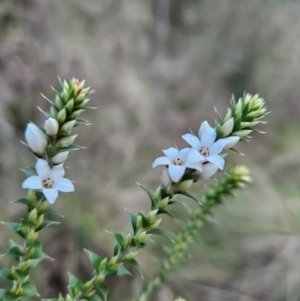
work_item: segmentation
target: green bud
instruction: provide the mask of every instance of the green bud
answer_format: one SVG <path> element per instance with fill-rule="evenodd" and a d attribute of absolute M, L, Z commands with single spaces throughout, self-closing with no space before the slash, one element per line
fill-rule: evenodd
<path fill-rule="evenodd" d="M 123 261 L 128 261 L 133 259 L 138 253 L 139 252 L 130 252 L 123 257 Z"/>
<path fill-rule="evenodd" d="M 29 248 L 27 252 L 27 258 L 30 258 L 35 252 L 35 248 Z"/>
<path fill-rule="evenodd" d="M 65 300 L 68 301 L 73 301 L 73 299 L 69 294 L 67 295 Z"/>
<path fill-rule="evenodd" d="M 116 264 L 115 264 L 113 268 L 116 272 L 117 271 L 123 266 L 123 263 L 121 262 Z"/>
<path fill-rule="evenodd" d="M 56 118 L 57 117 L 57 113 L 58 113 L 56 109 L 52 106 L 51 105 L 50 111 L 50 115 L 52 118 Z"/>
<path fill-rule="evenodd" d="M 232 135 L 237 136 L 241 138 L 247 137 L 252 131 L 253 130 L 239 130 L 241 131 L 237 131 L 232 134 Z"/>
<path fill-rule="evenodd" d="M 69 121 L 63 124 L 59 132 L 61 134 L 66 134 L 70 132 L 73 128 L 76 122 L 76 120 L 73 120 Z"/>
<path fill-rule="evenodd" d="M 55 103 L 60 111 L 62 108 L 63 110 L 64 104 L 60 97 L 56 96 Z"/>
<path fill-rule="evenodd" d="M 155 221 L 146 229 L 149 231 L 157 228 L 161 222 L 162 220 L 163 219 L 159 219 Z"/>
<path fill-rule="evenodd" d="M 23 283 L 25 283 L 29 281 L 29 277 L 31 276 L 28 275 L 24 278 Z"/>
<path fill-rule="evenodd" d="M 159 209 L 165 209 L 167 206 L 169 202 L 169 197 L 167 197 L 165 198 L 159 202 L 158 207 L 159 205 Z"/>
<path fill-rule="evenodd" d="M 78 110 L 74 111 L 69 117 L 69 119 L 75 119 L 83 112 L 85 111 L 81 109 Z"/>
<path fill-rule="evenodd" d="M 91 281 L 88 281 L 84 283 L 83 287 L 85 291 L 89 289 L 93 286 Z"/>
<path fill-rule="evenodd" d="M 80 99 L 79 101 L 77 100 L 78 101 L 78 105 L 76 106 L 81 107 L 85 107 L 83 106 L 87 105 L 87 103 L 91 100 L 87 98 L 82 101 Z"/>
<path fill-rule="evenodd" d="M 43 223 L 44 219 L 44 214 L 40 214 L 42 215 L 38 216 L 37 221 L 35 225 L 35 229 L 36 229 Z"/>
<path fill-rule="evenodd" d="M 99 270 L 102 271 L 105 269 L 107 262 L 107 258 L 104 258 L 100 263 Z"/>
<path fill-rule="evenodd" d="M 69 114 L 72 112 L 74 105 L 74 100 L 72 99 L 70 100 L 69 100 L 65 106 L 66 109 Z"/>
<path fill-rule="evenodd" d="M 154 198 L 155 204 L 160 200 L 161 196 L 161 186 L 159 186 L 155 192 L 154 194 Z"/>
<path fill-rule="evenodd" d="M 124 249 L 129 246 L 132 238 L 131 234 L 129 233 L 124 239 L 123 247 Z"/>
<path fill-rule="evenodd" d="M 38 209 L 39 213 L 42 212 L 46 211 L 50 206 L 49 202 L 45 201 L 43 201 L 41 205 L 40 205 Z"/>
<path fill-rule="evenodd" d="M 223 134 L 223 137 L 225 137 L 230 135 L 233 129 L 234 125 L 234 120 L 235 119 L 231 118 L 223 124 L 220 128 Z"/>
<path fill-rule="evenodd" d="M 25 271 L 29 268 L 30 264 L 30 260 L 27 260 L 21 263 L 19 268 L 21 269 L 19 270 Z"/>
<path fill-rule="evenodd" d="M 66 119 L 67 114 L 66 113 L 66 109 L 63 109 L 59 111 L 56 118 L 57 120 L 60 124 L 64 123 L 64 122 Z"/>
<path fill-rule="evenodd" d="M 137 230 L 139 230 L 141 228 L 142 224 L 142 217 L 140 215 L 137 217 L 136 226 Z"/>
<path fill-rule="evenodd" d="M 138 243 L 142 243 L 144 242 L 151 237 L 151 235 L 146 233 L 146 231 L 144 231 L 142 232 L 135 237 L 137 238 L 135 238 Z"/>
<path fill-rule="evenodd" d="M 105 275 L 101 275 L 97 277 L 96 281 L 98 284 L 102 284 L 100 283 L 104 282 L 105 278 Z"/>
<path fill-rule="evenodd" d="M 92 291 L 86 294 L 86 297 L 89 298 L 90 298 L 95 294 L 96 290 L 92 290 Z"/>
<path fill-rule="evenodd" d="M 33 244 L 31 243 L 35 242 L 38 237 L 38 233 L 33 230 L 32 230 L 28 233 L 27 238 L 28 245 L 29 244 Z"/>
<path fill-rule="evenodd" d="M 16 271 L 16 268 L 17 267 L 13 266 L 11 268 L 11 273 L 15 279 L 18 279 L 18 275 Z"/>
<path fill-rule="evenodd" d="M 30 212 L 28 216 L 28 220 L 33 224 L 36 224 L 38 216 L 37 209 L 35 208 L 31 211 Z"/>
<path fill-rule="evenodd" d="M 111 266 L 115 265 L 116 264 L 118 260 L 118 256 L 117 255 L 115 256 L 110 259 L 108 264 Z"/>
<path fill-rule="evenodd" d="M 67 103 L 69 99 L 69 90 L 68 92 L 65 88 L 61 94 L 61 98 L 63 99 L 64 103 Z"/>
<path fill-rule="evenodd" d="M 184 192 L 188 190 L 192 185 L 193 184 L 193 180 L 191 178 L 190 180 L 186 180 L 178 183 L 177 185 L 176 183 L 176 188 L 174 187 L 175 190 L 179 192 Z"/>
<path fill-rule="evenodd" d="M 64 137 L 62 138 L 56 143 L 56 147 L 59 148 L 65 148 L 71 145 L 74 141 L 77 136 L 78 135 L 74 135 L 72 136 Z"/>
<path fill-rule="evenodd" d="M 51 158 L 56 155 L 57 151 L 55 147 L 50 144 L 51 145 L 47 145 L 46 148 L 46 152 L 48 157 Z"/>
<path fill-rule="evenodd" d="M 158 209 L 150 211 L 148 215 L 146 217 L 148 222 L 150 223 L 154 222 L 155 219 L 157 215 Z"/>
<path fill-rule="evenodd" d="M 100 275 L 96 278 L 96 282 L 99 284 L 103 283 L 105 279 L 105 276 L 104 275 Z"/>
<path fill-rule="evenodd" d="M 34 204 L 35 206 L 38 200 L 37 196 L 35 191 L 31 189 L 29 189 L 28 192 L 28 200 Z"/>

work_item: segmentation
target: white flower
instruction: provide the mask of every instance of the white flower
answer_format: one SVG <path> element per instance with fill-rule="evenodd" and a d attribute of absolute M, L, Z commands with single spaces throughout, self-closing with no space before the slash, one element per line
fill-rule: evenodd
<path fill-rule="evenodd" d="M 52 163 L 56 164 L 60 164 L 64 162 L 67 158 L 69 154 L 69 151 L 63 151 L 65 152 L 60 152 L 55 155 L 55 156 L 51 158 Z"/>
<path fill-rule="evenodd" d="M 57 120 L 51 117 L 45 121 L 44 127 L 46 131 L 46 133 L 50 136 L 55 136 L 57 133 L 59 128 L 59 124 Z"/>
<path fill-rule="evenodd" d="M 152 167 L 154 168 L 160 165 L 164 165 L 168 166 L 168 172 L 172 181 L 176 183 L 181 179 L 185 172 L 186 168 L 196 169 L 197 170 L 202 171 L 202 163 L 205 158 L 201 155 L 197 151 L 193 149 L 185 148 L 179 151 L 177 148 L 172 147 L 168 149 L 163 151 L 166 156 L 160 157 L 153 162 Z"/>
<path fill-rule="evenodd" d="M 228 148 L 233 146 L 234 144 L 238 142 L 239 138 L 237 137 L 229 137 L 220 139 L 216 141 L 216 133 L 215 129 L 210 126 L 206 120 L 199 128 L 198 137 L 192 134 L 186 134 L 181 137 L 202 155 L 205 157 L 205 162 L 211 163 L 221 170 L 223 170 L 225 164 L 225 160 L 219 155 L 224 148 Z M 210 169 L 214 169 L 209 164 L 209 168 L 205 167 L 204 170 L 209 169 L 209 172 L 207 170 L 207 174 L 211 174 L 212 172 Z"/>
<path fill-rule="evenodd" d="M 74 191 L 74 185 L 69 179 L 63 178 L 65 172 L 62 165 L 55 166 L 51 169 L 47 161 L 42 159 L 38 159 L 36 165 L 36 169 L 37 175 L 29 177 L 22 183 L 22 188 L 28 189 L 41 190 L 46 198 L 50 204 L 54 203 L 58 195 L 58 191 L 65 192 L 70 192 Z"/>
<path fill-rule="evenodd" d="M 25 137 L 28 145 L 31 149 L 34 152 L 38 154 L 43 154 L 48 143 L 46 136 L 39 128 L 32 123 L 29 123 L 27 126 L 25 133 Z"/>

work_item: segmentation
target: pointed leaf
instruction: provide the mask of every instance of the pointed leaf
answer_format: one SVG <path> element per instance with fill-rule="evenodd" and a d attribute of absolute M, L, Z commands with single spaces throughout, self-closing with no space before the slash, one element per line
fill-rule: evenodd
<path fill-rule="evenodd" d="M 146 234 L 151 234 L 164 236 L 169 238 L 169 235 L 165 232 L 162 230 L 158 228 L 154 229 L 146 232 L 148 233 Z"/>
<path fill-rule="evenodd" d="M 103 283 L 99 284 L 96 284 L 97 287 L 101 293 L 104 299 L 104 301 L 107 301 L 108 291 L 108 290 L 107 286 Z"/>
<path fill-rule="evenodd" d="M 8 280 L 15 280 L 15 278 L 12 274 L 10 269 L 2 269 L 4 270 L 0 270 L 0 277 L 1 277 Z"/>
<path fill-rule="evenodd" d="M 88 254 L 90 261 L 91 261 L 93 266 L 98 273 L 100 265 L 102 259 L 96 254 L 91 251 L 90 251 L 86 249 L 85 248 L 85 252 Z"/>
<path fill-rule="evenodd" d="M 166 214 L 170 216 L 170 217 L 174 219 L 174 216 L 168 211 L 164 209 L 159 209 L 157 215 L 160 214 Z"/>
<path fill-rule="evenodd" d="M 62 223 L 60 222 L 59 222 L 48 220 L 44 220 L 40 226 L 35 230 L 38 231 L 39 231 L 44 228 L 48 227 L 52 225 L 57 225 Z"/>
<path fill-rule="evenodd" d="M 129 269 L 126 269 L 123 265 L 122 267 L 118 269 L 117 274 L 117 275 L 121 276 L 128 275 L 133 275 L 127 270 Z"/>
<path fill-rule="evenodd" d="M 35 286 L 31 281 L 29 281 L 22 285 L 23 289 L 22 296 L 26 297 L 35 296 L 39 296 L 39 295 Z"/>
<path fill-rule="evenodd" d="M 109 235 L 110 233 L 120 245 L 121 246 L 123 246 L 124 240 L 122 235 L 116 232 L 112 232 L 108 231 Z"/>
<path fill-rule="evenodd" d="M 103 301 L 103 300 L 99 295 L 95 294 L 93 296 L 88 298 L 88 301 Z"/>
<path fill-rule="evenodd" d="M 34 207 L 32 203 L 28 199 L 24 198 L 21 198 L 15 201 L 14 202 L 14 203 L 18 203 L 22 204 L 27 205 L 30 210 L 34 209 Z M 33 173 L 32 175 L 34 175 Z"/>
<path fill-rule="evenodd" d="M 154 209 L 155 204 L 154 197 L 154 195 L 149 191 L 151 190 L 149 190 L 144 186 L 138 183 L 137 183 L 148 195 L 151 201 L 151 204 Z"/>
<path fill-rule="evenodd" d="M 136 233 L 136 227 L 137 217 L 131 212 L 127 210 L 128 214 L 129 214 L 132 226 L 134 233 L 135 235 Z"/>
<path fill-rule="evenodd" d="M 114 248 L 114 253 L 113 251 L 114 256 L 118 254 L 119 253 L 121 249 L 121 245 L 117 242 L 116 241 Z"/>
<path fill-rule="evenodd" d="M 126 264 L 128 264 L 135 268 L 139 273 L 141 273 L 140 268 L 138 262 L 134 259 L 130 259 L 132 260 L 126 261 Z"/>
<path fill-rule="evenodd" d="M 185 191 L 184 192 L 180 191 L 181 192 L 177 192 L 175 193 L 181 194 L 191 199 L 195 200 L 198 204 L 203 205 L 201 203 L 196 197 L 189 193 Z"/>
<path fill-rule="evenodd" d="M 4 301 L 16 301 L 16 295 L 8 291 L 6 291 L 4 295 Z"/>

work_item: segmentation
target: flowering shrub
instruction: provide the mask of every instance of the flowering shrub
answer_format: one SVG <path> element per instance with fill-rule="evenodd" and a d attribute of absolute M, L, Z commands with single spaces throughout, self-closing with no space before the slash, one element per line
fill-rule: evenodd
<path fill-rule="evenodd" d="M 179 202 L 176 195 L 182 195 L 192 199 L 199 204 L 198 208 L 190 213 L 189 219 L 185 221 L 181 232 L 176 234 L 174 245 L 169 251 L 169 257 L 163 260 L 160 270 L 143 288 L 137 300 L 146 301 L 152 292 L 159 287 L 168 276 L 168 272 L 176 267 L 177 263 L 184 259 L 189 246 L 198 236 L 199 230 L 210 215 L 214 207 L 222 202 L 223 198 L 250 181 L 249 171 L 246 167 L 238 166 L 227 171 L 218 181 L 211 185 L 198 197 L 188 192 L 189 188 L 197 181 L 210 178 L 225 167 L 225 150 L 231 150 L 240 141 L 246 140 L 255 127 L 267 113 L 264 100 L 257 95 L 246 94 L 237 101 L 232 99 L 226 116 L 222 118 L 218 113 L 218 122 L 214 128 L 206 120 L 201 124 L 197 134 L 187 133 L 181 137 L 191 146 L 180 150 L 173 147 L 163 150 L 164 155 L 154 160 L 152 167 L 164 166 L 164 170 L 160 179 L 161 184 L 154 193 L 139 183 L 150 200 L 150 211 L 146 214 L 128 212 L 133 232 L 125 236 L 116 232 L 108 232 L 116 240 L 112 256 L 108 258 L 102 258 L 94 252 L 85 250 L 93 267 L 91 278 L 82 283 L 74 275 L 70 275 L 67 295 L 43 300 L 54 301 L 88 300 L 93 301 L 108 300 L 108 288 L 105 283 L 106 278 L 112 275 L 120 275 L 130 274 L 127 267 L 132 266 L 139 270 L 139 266 L 135 258 L 139 251 L 152 242 L 152 235 L 168 235 L 159 226 L 162 220 L 158 215 L 169 214 L 169 206 Z M 72 133 L 74 127 L 89 124 L 79 117 L 84 111 L 93 108 L 88 106 L 90 89 L 85 87 L 85 82 L 73 79 L 68 82 L 60 80 L 61 88 L 60 92 L 54 90 L 56 95 L 53 101 L 45 97 L 50 105 L 50 113 L 42 111 L 46 119 L 43 128 L 30 122 L 25 129 L 26 145 L 36 158 L 35 167 L 25 171 L 26 178 L 22 184 L 23 189 L 28 189 L 28 196 L 14 201 L 27 206 L 28 216 L 17 223 L 8 222 L 5 224 L 21 237 L 22 243 L 12 241 L 6 255 L 14 258 L 16 262 L 11 268 L 0 270 L 0 276 L 11 282 L 10 289 L 0 289 L 0 299 L 7 301 L 17 300 L 40 295 L 30 277 L 30 271 L 36 267 L 41 260 L 49 258 L 43 250 L 42 244 L 38 239 L 41 230 L 58 222 L 45 219 L 46 214 L 55 212 L 52 208 L 60 192 L 66 193 L 75 191 L 71 180 L 65 178 L 64 164 L 71 151 L 82 148 L 74 143 L 77 136 Z M 185 301 L 178 297 L 176 301 Z"/>

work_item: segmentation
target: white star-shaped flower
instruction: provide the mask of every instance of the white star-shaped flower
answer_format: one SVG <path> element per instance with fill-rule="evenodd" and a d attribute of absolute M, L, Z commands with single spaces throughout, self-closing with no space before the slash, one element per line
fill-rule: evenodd
<path fill-rule="evenodd" d="M 64 169 L 62 164 L 55 166 L 51 169 L 47 161 L 42 159 L 38 159 L 36 165 L 36 169 L 37 175 L 31 176 L 26 179 L 22 184 L 22 188 L 28 189 L 41 190 L 46 198 L 50 204 L 53 204 L 58 196 L 58 191 L 65 192 L 70 192 L 74 191 L 74 185 L 69 179 L 63 178 L 65 173 Z"/>
<path fill-rule="evenodd" d="M 182 138 L 201 154 L 201 155 L 205 157 L 205 163 L 203 166 L 205 174 L 205 178 L 208 178 L 208 175 L 212 176 L 216 172 L 218 168 L 223 170 L 225 163 L 225 161 L 223 157 L 219 155 L 224 148 L 230 148 L 239 141 L 239 137 L 229 137 L 216 140 L 216 133 L 215 129 L 210 126 L 206 120 L 199 128 L 198 137 L 190 133 L 183 135 Z M 205 166 L 208 162 L 216 166 L 217 168 L 213 166 L 209 165 Z"/>
<path fill-rule="evenodd" d="M 160 165 L 168 166 L 168 172 L 173 182 L 177 183 L 183 176 L 185 172 L 186 168 L 196 169 L 197 170 L 202 171 L 202 163 L 205 159 L 200 153 L 193 149 L 187 148 L 180 150 L 176 148 L 172 147 L 168 149 L 163 151 L 166 156 L 159 157 L 153 162 L 152 167 L 154 168 Z"/>

